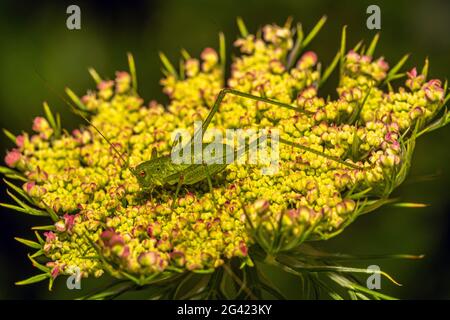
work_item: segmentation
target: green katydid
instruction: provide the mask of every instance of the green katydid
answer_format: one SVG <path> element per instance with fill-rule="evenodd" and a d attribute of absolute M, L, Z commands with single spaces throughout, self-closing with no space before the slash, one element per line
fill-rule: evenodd
<path fill-rule="evenodd" d="M 206 179 L 211 187 L 211 182 L 210 177 L 224 170 L 229 165 L 225 163 L 216 164 L 214 160 L 209 163 L 202 163 L 198 164 L 194 163 L 189 164 L 183 163 L 174 163 L 170 155 L 157 157 L 154 151 L 150 160 L 142 162 L 134 168 L 129 168 L 137 180 L 142 189 L 149 190 L 159 186 L 174 185 L 178 184 L 177 193 L 182 185 L 191 185 Z M 201 138 L 203 141 L 203 136 L 224 98 L 228 94 L 234 95 L 258 101 L 260 101 L 303 113 L 308 113 L 297 107 L 274 100 L 257 96 L 231 89 L 226 89 L 221 90 L 213 106 L 206 119 L 203 123 L 201 129 L 196 131 L 193 138 L 188 143 L 192 145 L 195 138 L 201 133 Z M 347 162 L 337 157 L 332 156 L 294 142 L 279 138 L 279 141 L 287 145 L 313 153 L 354 169 L 364 169 L 356 165 Z M 106 137 L 94 126 L 92 127 L 105 139 L 126 164 L 127 162 L 122 155 Z M 229 145 L 223 144 L 221 146 L 226 154 L 230 152 L 236 152 Z M 77 104 L 82 102 L 77 99 Z M 84 119 L 90 123 L 85 117 Z"/>
<path fill-rule="evenodd" d="M 197 163 L 194 160 L 189 163 L 176 163 L 172 160 L 171 155 L 161 156 L 156 156 L 156 148 L 152 152 L 152 158 L 139 164 L 133 168 L 127 166 L 131 173 L 134 175 L 142 190 L 147 191 L 153 191 L 155 187 L 160 187 L 177 185 L 174 199 L 176 199 L 182 185 L 192 185 L 202 181 L 207 180 L 210 190 L 212 190 L 212 185 L 211 176 L 215 175 L 226 169 L 228 164 L 224 156 L 220 162 L 217 157 L 205 162 Z M 203 141 L 203 137 L 213 118 L 227 94 L 233 95 L 289 109 L 304 114 L 311 115 L 311 113 L 292 105 L 275 100 L 250 94 L 229 88 L 225 88 L 220 91 L 207 117 L 203 123 L 200 129 L 195 132 L 193 137 L 187 144 L 191 146 L 201 132 L 200 141 Z M 67 88 L 66 92 L 78 108 L 74 107 L 70 102 L 62 98 L 72 109 L 76 113 L 92 126 L 111 147 L 124 163 L 129 163 L 124 157 L 101 131 L 90 122 L 80 111 L 88 110 L 81 101 L 71 90 Z M 339 163 L 350 168 L 355 169 L 363 170 L 364 168 L 345 161 L 337 157 L 332 156 L 295 142 L 289 141 L 279 137 L 279 142 L 317 155 Z M 246 151 L 245 145 L 241 150 L 235 150 L 230 146 L 226 144 L 219 144 L 219 148 L 223 149 L 223 156 L 234 152 L 234 159 L 236 160 L 238 154 Z M 133 92 L 136 92 L 137 87 L 133 56 L 128 55 L 130 70 L 132 77 Z M 263 141 L 264 136 L 256 139 L 249 145 L 249 150 L 257 144 Z M 92 68 L 89 73 L 94 73 L 96 81 L 101 81 L 98 75 Z M 207 145 L 202 143 L 202 153 Z M 172 150 L 176 145 L 177 141 L 175 141 Z"/>
<path fill-rule="evenodd" d="M 182 185 L 192 185 L 202 181 L 207 180 L 210 188 L 212 191 L 212 185 L 211 176 L 215 175 L 224 170 L 228 165 L 225 160 L 221 163 L 217 163 L 216 159 L 209 163 L 174 163 L 170 155 L 157 157 L 155 148 L 152 152 L 152 158 L 141 163 L 134 168 L 128 167 L 130 171 L 136 178 L 142 190 L 152 190 L 156 187 L 161 187 L 173 185 L 177 185 L 174 200 L 177 196 Z M 200 141 L 203 141 L 203 137 L 213 118 L 227 94 L 233 95 L 277 106 L 295 111 L 304 114 L 311 115 L 311 113 L 292 105 L 275 100 L 243 92 L 229 88 L 224 88 L 219 93 L 207 117 L 203 123 L 200 129 L 195 132 L 193 138 L 187 143 L 191 146 L 201 132 Z M 332 156 L 303 145 L 279 137 L 279 142 L 326 158 L 353 169 L 364 169 L 361 167 L 347 162 L 337 157 Z M 84 118 L 108 143 L 124 163 L 128 163 L 123 156 L 105 136 L 85 117 L 78 110 L 87 110 L 81 101 L 70 89 L 66 89 L 66 92 L 76 105 L 77 109 L 70 104 L 73 110 Z M 136 93 L 137 87 L 136 74 L 134 60 L 130 53 L 128 57 L 132 79 L 133 92 Z M 220 144 L 225 155 L 236 151 L 228 145 Z M 89 72 L 95 74 L 94 78 L 97 82 L 101 79 L 92 68 Z M 202 151 L 206 145 L 202 143 Z M 174 141 L 174 148 L 178 141 Z M 253 140 L 253 144 L 258 142 Z M 236 153 L 241 153 L 241 149 Z"/>

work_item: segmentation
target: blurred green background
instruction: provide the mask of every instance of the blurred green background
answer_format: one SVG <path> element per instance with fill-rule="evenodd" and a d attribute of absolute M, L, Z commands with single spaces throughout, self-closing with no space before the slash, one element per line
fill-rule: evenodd
<path fill-rule="evenodd" d="M 371 4 L 380 5 L 382 21 L 381 38 L 376 54 L 383 55 L 393 65 L 405 52 L 413 53 L 407 68 L 417 65 L 421 67 L 426 56 L 431 58 L 431 77 L 446 79 L 450 74 L 450 3 L 446 1 L 353 1 L 316 0 L 312 1 L 282 0 L 213 1 L 209 0 L 185 1 L 163 0 L 157 1 L 59 1 L 52 2 L 0 1 L 0 127 L 9 129 L 16 134 L 31 128 L 32 118 L 41 114 L 42 101 L 48 101 L 54 110 L 61 113 L 64 127 L 72 129 L 81 123 L 45 84 L 38 74 L 60 93 L 66 84 L 80 94 L 95 86 L 86 69 L 93 65 L 102 76 L 113 77 L 115 71 L 127 69 L 126 52 L 131 51 L 135 55 L 138 71 L 139 91 L 146 101 L 153 99 L 166 102 L 158 84 L 161 76 L 158 50 L 164 51 L 172 61 L 179 58 L 179 49 L 184 48 L 194 55 L 198 55 L 205 46 L 217 47 L 219 30 L 225 32 L 229 49 L 238 32 L 235 22 L 236 16 L 242 16 L 251 32 L 267 23 L 283 23 L 289 15 L 309 30 L 324 13 L 329 18 L 325 27 L 310 47 L 318 52 L 321 61 L 328 63 L 336 52 L 340 41 L 340 31 L 344 23 L 348 25 L 349 43 L 354 44 L 361 39 L 370 40 L 376 32 L 366 29 L 366 8 Z M 389 294 L 402 298 L 450 298 L 450 227 L 449 210 L 450 154 L 448 147 L 450 140 L 450 126 L 422 138 L 418 142 L 409 179 L 394 194 L 405 201 L 429 203 L 428 208 L 406 209 L 386 207 L 360 218 L 338 237 L 315 245 L 331 251 L 358 254 L 407 253 L 426 254 L 425 259 L 418 261 L 371 261 L 356 265 L 364 267 L 374 263 L 393 275 L 402 283 L 404 287 L 395 287 L 382 280 L 382 289 Z M 53 292 L 49 292 L 44 283 L 23 287 L 14 287 L 14 282 L 35 273 L 26 256 L 27 248 L 14 241 L 13 236 L 32 237 L 30 227 L 42 221 L 2 209 L 0 220 L 0 299 L 69 298 L 79 296 L 81 292 L 72 292 L 66 289 L 64 280 L 57 281 Z M 71 4 L 78 4 L 81 9 L 82 30 L 71 31 L 66 28 L 66 7 Z M 301 285 L 293 279 L 273 274 L 280 286 L 296 298 Z M 99 282 L 83 281 L 83 289 L 93 288 L 108 278 Z M 0 141 L 2 151 L 12 147 L 3 136 Z M 7 201 L 3 184 L 0 190 L 0 202 Z M 331 78 L 328 91 L 336 84 L 336 78 Z M 434 179 L 423 179 L 432 174 Z"/>

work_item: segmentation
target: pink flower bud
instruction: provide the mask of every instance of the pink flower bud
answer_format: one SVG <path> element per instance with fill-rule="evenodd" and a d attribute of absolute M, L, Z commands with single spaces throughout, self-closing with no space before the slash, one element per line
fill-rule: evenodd
<path fill-rule="evenodd" d="M 306 88 L 297 96 L 299 97 L 307 99 L 309 99 L 313 98 L 317 96 L 317 89 L 313 86 L 311 86 Z"/>
<path fill-rule="evenodd" d="M 186 73 L 188 77 L 193 77 L 197 75 L 200 69 L 199 62 L 197 59 L 191 59 L 193 58 L 189 59 L 185 62 L 185 67 Z"/>
<path fill-rule="evenodd" d="M 36 183 L 33 181 L 28 181 L 30 182 L 26 182 L 23 186 L 23 190 L 27 192 L 29 194 L 31 194 L 33 188 L 35 187 Z"/>
<path fill-rule="evenodd" d="M 56 240 L 56 236 L 54 232 L 50 231 L 48 232 L 44 232 L 44 236 L 46 237 L 46 242 L 51 242 L 55 240 Z"/>
<path fill-rule="evenodd" d="M 358 62 L 360 59 L 360 55 L 355 52 L 356 51 L 350 50 L 346 56 L 347 61 L 350 62 Z"/>
<path fill-rule="evenodd" d="M 441 84 L 440 80 L 434 79 L 429 81 L 424 85 L 425 96 L 431 101 L 434 102 L 442 100 L 444 97 L 444 90 L 441 86 Z"/>
<path fill-rule="evenodd" d="M 213 62 L 217 62 L 218 60 L 218 56 L 217 52 L 213 49 L 208 47 L 203 50 L 201 54 L 201 59 L 205 61 Z"/>
<path fill-rule="evenodd" d="M 302 70 L 310 68 L 316 65 L 318 58 L 315 52 L 311 51 L 309 51 L 304 53 L 297 63 L 297 68 Z"/>
<path fill-rule="evenodd" d="M 104 80 L 106 81 L 101 81 L 97 86 L 98 90 L 102 91 L 105 90 L 111 89 L 114 85 L 114 82 L 110 80 Z"/>
<path fill-rule="evenodd" d="M 409 79 L 413 79 L 413 78 L 417 77 L 417 70 L 415 66 L 413 69 L 411 69 L 408 73 L 407 71 L 407 75 Z"/>
<path fill-rule="evenodd" d="M 42 132 L 49 128 L 49 125 L 46 119 L 42 117 L 36 117 L 33 122 L 33 126 L 32 127 L 33 131 L 41 133 Z"/>
<path fill-rule="evenodd" d="M 121 253 L 120 252 L 120 257 L 126 259 L 128 256 L 129 258 L 130 253 L 130 249 L 129 246 L 124 246 L 124 247 Z"/>
<path fill-rule="evenodd" d="M 21 150 L 24 146 L 25 142 L 25 135 L 18 135 L 16 138 L 16 144 Z"/>
<path fill-rule="evenodd" d="M 60 271 L 61 271 L 59 266 L 56 265 L 56 267 L 55 265 L 51 271 L 51 275 L 54 279 L 55 278 L 59 275 Z"/>
<path fill-rule="evenodd" d="M 269 67 L 272 73 L 276 74 L 280 74 L 284 72 L 285 71 L 285 67 L 284 66 L 281 62 L 282 61 L 276 60 L 274 59 L 269 62 Z"/>
<path fill-rule="evenodd" d="M 184 265 L 186 261 L 184 253 L 180 251 L 172 251 L 174 252 L 170 253 L 170 257 L 171 261 L 173 261 L 176 266 L 180 267 L 184 266 Z"/>
<path fill-rule="evenodd" d="M 66 230 L 70 232 L 75 224 L 75 220 L 77 216 L 78 215 L 72 215 L 66 214 L 62 217 L 64 217 L 65 226 Z"/>
<path fill-rule="evenodd" d="M 409 112 L 409 115 L 410 119 L 414 120 L 422 116 L 423 116 L 424 112 L 423 108 L 419 107 L 415 107 L 414 109 Z"/>
<path fill-rule="evenodd" d="M 129 90 L 130 89 L 131 77 L 129 73 L 122 71 L 118 71 L 120 72 L 116 72 L 116 80 L 115 78 L 116 84 L 116 92 L 121 93 L 123 93 Z"/>
<path fill-rule="evenodd" d="M 389 64 L 385 61 L 383 57 L 382 57 L 377 60 L 377 64 L 385 73 L 389 68 Z"/>
<path fill-rule="evenodd" d="M 5 157 L 4 161 L 8 167 L 13 168 L 18 164 L 22 157 L 22 154 L 16 149 L 12 149 L 14 150 L 9 151 Z"/>
<path fill-rule="evenodd" d="M 59 220 L 61 221 L 58 221 L 54 224 L 57 231 L 60 232 L 65 232 L 66 230 L 66 226 L 64 221 L 63 220 Z"/>
<path fill-rule="evenodd" d="M 111 229 L 110 229 L 103 231 L 100 236 L 101 240 L 102 240 L 106 247 L 112 248 L 115 246 L 123 246 L 124 244 L 124 240 L 122 236 Z"/>
<path fill-rule="evenodd" d="M 268 201 L 263 199 L 258 199 L 260 200 L 255 201 L 254 206 L 255 209 L 258 214 L 260 214 L 264 213 L 269 209 L 270 205 Z"/>
<path fill-rule="evenodd" d="M 370 56 L 364 55 L 363 55 L 360 60 L 361 63 L 365 63 L 367 64 L 371 63 L 372 59 Z"/>
<path fill-rule="evenodd" d="M 161 225 L 159 222 L 155 222 L 148 225 L 147 232 L 149 236 L 153 238 L 159 236 L 162 230 Z"/>
<path fill-rule="evenodd" d="M 240 252 L 242 255 L 243 256 L 247 256 L 248 254 L 248 249 L 246 243 L 243 241 L 242 240 L 239 244 L 239 248 Z"/>
<path fill-rule="evenodd" d="M 150 252 L 146 252 L 139 255 L 138 260 L 139 264 L 143 265 L 141 266 L 146 266 L 148 267 L 156 265 L 159 257 L 158 253 L 152 251 Z"/>

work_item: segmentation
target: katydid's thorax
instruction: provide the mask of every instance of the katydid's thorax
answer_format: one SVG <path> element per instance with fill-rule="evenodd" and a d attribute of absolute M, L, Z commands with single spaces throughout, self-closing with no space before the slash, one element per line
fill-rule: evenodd
<path fill-rule="evenodd" d="M 172 175 L 184 170 L 190 164 L 178 164 L 173 162 L 170 156 L 165 156 L 163 157 L 159 157 L 143 162 L 137 166 L 134 170 L 136 176 L 141 187 L 145 189 L 151 188 L 155 186 L 163 186 L 167 184 L 167 178 Z"/>

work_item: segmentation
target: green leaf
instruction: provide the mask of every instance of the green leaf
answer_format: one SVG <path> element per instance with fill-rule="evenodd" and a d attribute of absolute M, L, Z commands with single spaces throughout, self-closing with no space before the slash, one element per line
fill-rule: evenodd
<path fill-rule="evenodd" d="M 15 145 L 16 143 L 16 136 L 6 129 L 3 129 L 3 131 L 6 137 L 8 137 Z"/>
<path fill-rule="evenodd" d="M 18 172 L 10 168 L 6 167 L 0 166 L 0 173 L 4 175 L 21 175 Z"/>
<path fill-rule="evenodd" d="M 38 249 L 38 250 L 42 248 L 41 244 L 38 243 L 33 241 L 17 237 L 14 238 L 14 239 L 19 242 L 25 245 L 34 249 Z"/>
<path fill-rule="evenodd" d="M 9 179 L 21 181 L 25 182 L 29 181 L 26 178 L 21 175 L 17 174 L 8 174 L 4 176 L 8 178 L 9 178 Z"/>
<path fill-rule="evenodd" d="M 8 190 L 7 189 L 7 194 L 18 204 L 24 209 L 28 211 L 29 214 L 39 216 L 47 216 L 49 215 L 45 212 L 41 210 L 35 209 L 27 205 Z"/>
<path fill-rule="evenodd" d="M 51 291 L 52 291 L 52 289 L 54 282 L 54 278 L 52 277 L 49 278 L 48 290 Z"/>
<path fill-rule="evenodd" d="M 15 284 L 18 285 L 26 285 L 36 283 L 44 280 L 50 277 L 50 275 L 46 273 L 42 274 L 40 274 L 21 281 L 16 282 Z"/>
<path fill-rule="evenodd" d="M 44 102 L 43 104 L 44 112 L 49 123 L 52 128 L 55 132 L 55 134 L 58 130 L 58 127 L 54 117 L 49 106 L 47 102 Z"/>
<path fill-rule="evenodd" d="M 350 124 L 354 124 L 359 118 L 361 112 L 370 95 L 372 88 L 373 87 L 369 87 L 367 91 L 367 92 L 363 98 L 362 102 L 359 105 L 357 109 L 356 107 L 351 117 L 350 118 L 348 123 Z"/>
<path fill-rule="evenodd" d="M 59 220 L 59 217 L 53 209 L 47 205 L 48 204 L 43 203 L 48 214 L 53 221 L 56 222 Z M 34 229 L 37 230 L 39 229 Z"/>
<path fill-rule="evenodd" d="M 353 282 L 349 280 L 341 275 L 334 273 L 330 273 L 328 277 L 343 287 L 354 291 L 355 290 L 371 295 L 377 298 L 388 300 L 396 300 L 396 298 L 389 296 L 367 288 Z"/>
<path fill-rule="evenodd" d="M 124 271 L 120 271 L 120 274 L 124 276 L 135 283 L 136 284 L 140 284 L 140 279 L 139 279 L 132 275 Z"/>
<path fill-rule="evenodd" d="M 224 33 L 220 32 L 219 35 L 219 48 L 220 60 L 222 68 L 223 77 L 225 77 L 226 63 L 226 45 Z"/>
<path fill-rule="evenodd" d="M 354 46 L 352 50 L 355 52 L 358 52 L 359 50 L 362 46 L 363 45 L 363 41 L 362 40 L 360 41 Z"/>
<path fill-rule="evenodd" d="M 32 263 L 33 266 L 46 273 L 50 274 L 51 269 L 50 268 L 43 265 L 39 263 L 30 255 L 28 255 L 28 257 Z"/>
<path fill-rule="evenodd" d="M 238 16 L 237 21 L 238 28 L 242 37 L 244 38 L 248 36 L 248 31 L 242 18 Z"/>
<path fill-rule="evenodd" d="M 210 274 L 214 272 L 216 270 L 213 268 L 209 269 L 199 270 L 192 270 L 193 273 L 200 274 Z"/>
<path fill-rule="evenodd" d="M 181 50 L 181 54 L 184 59 L 187 60 L 191 58 L 190 53 L 189 55 L 188 51 L 183 48 Z"/>
<path fill-rule="evenodd" d="M 87 107 L 83 104 L 77 95 L 69 88 L 65 88 L 65 91 L 68 96 L 75 104 L 78 108 L 79 110 L 84 111 L 88 111 Z"/>
<path fill-rule="evenodd" d="M 35 231 L 35 235 L 38 240 L 40 245 L 42 246 L 45 242 L 43 238 L 41 236 L 37 231 Z"/>
<path fill-rule="evenodd" d="M 405 208 L 421 208 L 428 207 L 428 205 L 427 204 L 419 203 L 404 202 L 402 203 L 395 203 L 391 204 L 391 206 Z"/>
<path fill-rule="evenodd" d="M 34 258 L 35 258 L 40 256 L 44 254 L 44 249 L 43 251 L 42 249 L 37 251 L 29 257 Z"/>
<path fill-rule="evenodd" d="M 185 60 L 181 59 L 179 61 L 179 70 L 180 78 L 181 80 L 185 80 L 185 66 L 184 61 Z"/>
<path fill-rule="evenodd" d="M 137 75 L 134 57 L 132 57 L 134 56 L 130 53 L 127 54 L 128 60 L 129 68 L 131 76 L 132 82 L 132 86 L 135 94 L 137 94 L 138 86 L 137 79 Z"/>
<path fill-rule="evenodd" d="M 11 188 L 15 191 L 27 201 L 31 204 L 33 204 L 33 201 L 26 192 L 22 189 L 18 187 L 12 183 L 5 179 L 2 180 Z"/>
<path fill-rule="evenodd" d="M 56 115 L 56 123 L 58 130 L 57 135 L 58 133 L 58 138 L 61 134 L 61 118 L 59 113 L 57 114 Z"/>
<path fill-rule="evenodd" d="M 410 55 L 409 54 L 405 54 L 400 60 L 389 72 L 384 82 L 385 83 L 389 82 L 392 80 L 396 79 L 397 73 L 403 66 L 406 62 L 408 59 Z"/>
<path fill-rule="evenodd" d="M 374 37 L 372 41 L 369 46 L 369 47 L 366 52 L 366 55 L 369 56 L 373 57 L 374 52 L 376 48 L 379 38 L 380 34 L 378 32 Z"/>
<path fill-rule="evenodd" d="M 338 64 L 340 60 L 341 54 L 342 53 L 338 52 L 331 63 L 324 72 L 321 78 L 319 83 L 319 87 L 320 87 L 327 81 L 329 77 L 332 73 Z"/>
<path fill-rule="evenodd" d="M 179 78 L 175 69 L 169 60 L 164 53 L 160 52 L 159 51 L 159 55 L 161 62 L 162 62 L 165 69 L 166 70 L 170 73 L 169 74 L 173 76 L 177 79 Z"/>
<path fill-rule="evenodd" d="M 424 75 L 425 80 L 426 80 L 428 76 L 429 66 L 429 61 L 428 56 L 425 60 L 424 66 L 423 66 L 421 74 Z"/>
<path fill-rule="evenodd" d="M 305 48 L 315 37 L 324 25 L 326 23 L 327 17 L 325 16 L 323 16 L 314 27 L 308 35 L 307 35 L 302 43 L 302 48 Z"/>
<path fill-rule="evenodd" d="M 342 29 L 341 39 L 340 52 L 340 84 L 341 84 L 344 72 L 345 61 L 346 53 L 346 34 L 347 26 L 345 25 Z"/>
<path fill-rule="evenodd" d="M 102 79 L 98 73 L 94 68 L 90 67 L 89 69 L 88 67 L 88 71 L 91 76 L 97 85 L 98 84 L 102 82 Z"/>
<path fill-rule="evenodd" d="M 20 212 L 32 215 L 39 216 L 49 216 L 46 214 L 35 214 L 34 212 L 30 212 L 30 211 L 21 207 L 9 204 L 4 203 L 0 203 L 0 206 Z"/>
<path fill-rule="evenodd" d="M 329 272 L 352 273 L 360 273 L 371 274 L 376 273 L 382 275 L 396 285 L 401 287 L 401 284 L 399 283 L 387 273 L 383 271 L 379 270 L 370 270 L 362 268 L 346 267 L 342 266 L 316 265 L 302 265 L 298 263 L 297 264 L 295 260 L 290 262 L 288 261 L 281 263 L 285 266 L 296 271 L 305 272 L 305 271 L 310 272 Z M 286 259 L 287 257 L 283 257 Z"/>
<path fill-rule="evenodd" d="M 302 43 L 304 35 L 303 34 L 302 26 L 299 22 L 296 27 L 296 33 L 297 35 L 295 43 L 292 50 L 291 51 L 288 56 L 286 67 L 287 70 L 291 69 L 295 63 L 301 51 L 302 47 Z"/>

